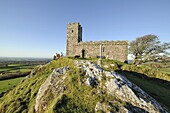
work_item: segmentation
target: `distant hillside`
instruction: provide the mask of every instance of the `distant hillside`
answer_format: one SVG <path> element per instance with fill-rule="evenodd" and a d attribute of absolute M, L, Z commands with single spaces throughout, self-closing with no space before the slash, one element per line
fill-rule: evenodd
<path fill-rule="evenodd" d="M 138 112 L 156 112 L 167 113 L 166 109 L 161 105 L 154 99 L 140 88 L 131 82 L 123 76 L 115 72 L 111 72 L 102 68 L 98 65 L 89 61 L 83 60 L 75 60 L 66 58 L 62 58 L 58 60 L 52 61 L 47 64 L 36 67 L 19 85 L 9 92 L 5 94 L 0 99 L 0 113 L 16 113 L 20 112 L 25 113 L 61 113 L 59 112 L 68 113 L 82 113 L 105 112 L 109 112 L 113 113 L 117 112 L 121 113 Z"/>
<path fill-rule="evenodd" d="M 24 58 L 20 57 L 22 58 L 14 57 L 0 57 L 0 64 L 6 63 L 10 64 L 9 63 L 13 64 L 11 63 L 16 63 L 29 62 L 39 62 L 37 61 L 41 62 L 39 61 L 44 62 L 48 62 L 52 60 L 53 59 L 47 58 Z"/>

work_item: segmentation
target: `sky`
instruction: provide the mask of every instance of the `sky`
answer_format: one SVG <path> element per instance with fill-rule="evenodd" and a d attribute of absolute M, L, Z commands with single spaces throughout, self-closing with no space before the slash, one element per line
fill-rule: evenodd
<path fill-rule="evenodd" d="M 112 40 L 128 40 L 129 42 L 139 37 L 149 34 L 153 34 L 158 36 L 161 42 L 169 42 L 170 36 L 170 0 L 0 0 L 0 57 L 33 57 L 48 58 L 52 58 L 55 53 L 59 53 L 61 52 L 66 53 L 66 49 L 67 27 L 68 23 L 78 22 L 82 25 L 83 29 L 83 41 L 89 41 Z"/>

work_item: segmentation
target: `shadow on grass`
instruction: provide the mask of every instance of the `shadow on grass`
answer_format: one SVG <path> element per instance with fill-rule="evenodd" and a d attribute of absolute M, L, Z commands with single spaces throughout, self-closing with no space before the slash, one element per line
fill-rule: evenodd
<path fill-rule="evenodd" d="M 162 86 L 166 87 L 170 89 L 170 82 L 168 81 L 157 78 L 150 77 L 144 74 L 139 73 L 131 71 L 123 70 L 117 70 L 115 71 L 121 74 L 126 76 L 130 74 L 130 75 L 140 78 L 144 80 L 155 82 L 157 84 L 164 85 Z"/>
<path fill-rule="evenodd" d="M 138 86 L 146 92 L 151 96 L 157 100 L 158 102 L 164 106 L 170 111 L 170 100 L 169 102 L 170 98 L 170 82 L 168 81 L 157 78 L 152 78 L 147 76 L 147 75 L 131 71 L 121 70 L 116 70 L 116 72 L 124 76 L 132 82 Z"/>

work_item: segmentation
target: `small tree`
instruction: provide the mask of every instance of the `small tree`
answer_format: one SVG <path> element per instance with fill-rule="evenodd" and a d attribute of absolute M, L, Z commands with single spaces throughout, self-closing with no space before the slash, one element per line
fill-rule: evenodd
<path fill-rule="evenodd" d="M 153 35 L 147 35 L 140 37 L 136 38 L 136 40 L 131 42 L 130 41 L 129 53 L 134 55 L 134 59 L 133 64 L 138 65 L 143 63 L 152 61 L 155 62 L 164 62 L 168 60 L 169 58 L 169 52 L 166 50 L 170 49 L 170 43 L 161 43 L 158 38 L 157 36 Z"/>

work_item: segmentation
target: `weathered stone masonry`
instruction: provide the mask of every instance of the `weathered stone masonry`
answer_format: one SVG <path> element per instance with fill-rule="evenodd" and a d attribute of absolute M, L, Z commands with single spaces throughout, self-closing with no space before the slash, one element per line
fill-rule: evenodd
<path fill-rule="evenodd" d="M 73 57 L 77 55 L 78 56 L 82 57 L 89 58 L 99 57 L 100 55 L 100 45 L 102 45 L 102 57 L 104 57 L 108 59 L 112 59 L 122 61 L 127 61 L 128 51 L 128 41 L 101 41 L 91 42 L 93 41 L 87 42 L 82 42 L 82 28 L 80 24 L 78 23 L 74 23 L 70 24 L 69 22 L 67 30 L 67 40 L 66 55 L 69 56 Z"/>

